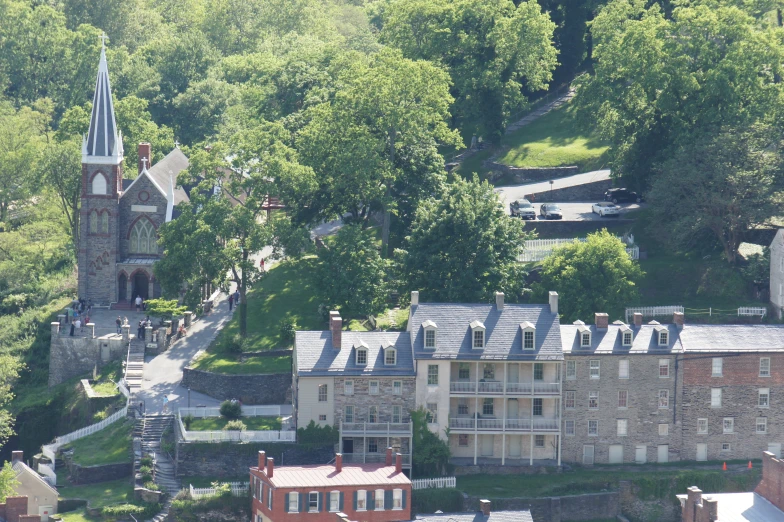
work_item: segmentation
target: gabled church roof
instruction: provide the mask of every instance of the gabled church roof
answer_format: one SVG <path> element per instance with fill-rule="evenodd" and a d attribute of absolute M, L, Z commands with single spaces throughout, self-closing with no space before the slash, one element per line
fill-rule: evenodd
<path fill-rule="evenodd" d="M 105 51 L 105 47 L 102 45 L 89 128 L 87 135 L 83 136 L 82 157 L 82 162 L 86 163 L 119 165 L 123 159 L 123 148 L 121 134 L 118 130 L 116 123 Z"/>

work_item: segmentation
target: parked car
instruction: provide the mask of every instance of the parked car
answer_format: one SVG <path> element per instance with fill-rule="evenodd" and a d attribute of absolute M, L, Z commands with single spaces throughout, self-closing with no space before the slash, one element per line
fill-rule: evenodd
<path fill-rule="evenodd" d="M 521 217 L 523 219 L 536 219 L 536 212 L 534 207 L 528 200 L 524 199 L 520 199 L 515 201 L 510 204 L 510 212 L 511 216 Z"/>
<path fill-rule="evenodd" d="M 644 200 L 641 195 L 633 191 L 631 191 L 625 188 L 614 188 L 606 191 L 604 195 L 606 201 L 611 201 L 616 204 L 620 202 L 635 202 L 639 203 Z"/>
<path fill-rule="evenodd" d="M 595 213 L 602 217 L 611 216 L 618 217 L 620 213 L 620 208 L 612 202 L 600 202 L 592 205 L 592 213 Z"/>
<path fill-rule="evenodd" d="M 541 218 L 546 219 L 562 219 L 563 215 L 560 207 L 556 204 L 542 204 L 540 208 L 540 214 Z"/>

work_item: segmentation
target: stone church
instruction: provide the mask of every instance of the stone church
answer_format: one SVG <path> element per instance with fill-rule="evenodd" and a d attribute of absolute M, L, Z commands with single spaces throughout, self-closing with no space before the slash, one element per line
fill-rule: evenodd
<path fill-rule="evenodd" d="M 122 135 L 116 124 L 105 49 L 102 47 L 88 133 L 83 137 L 82 158 L 80 239 L 78 258 L 78 297 L 89 299 L 96 305 L 109 305 L 115 308 L 126 308 L 138 295 L 145 299 L 160 296 L 161 290 L 153 275 L 153 265 L 163 254 L 157 243 L 157 229 L 176 215 L 176 205 L 189 199 L 188 193 L 177 182 L 178 175 L 189 167 L 189 160 L 176 146 L 164 159 L 151 166 L 151 148 L 149 143 L 139 143 L 138 175 L 133 179 L 124 179 L 122 170 L 123 154 Z"/>

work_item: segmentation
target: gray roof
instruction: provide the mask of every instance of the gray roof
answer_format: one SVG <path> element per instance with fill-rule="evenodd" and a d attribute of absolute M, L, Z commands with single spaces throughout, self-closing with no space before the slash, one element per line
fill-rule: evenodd
<path fill-rule="evenodd" d="M 445 304 L 423 303 L 412 307 L 408 327 L 412 333 L 415 359 L 477 359 L 532 360 L 563 360 L 559 316 L 550 312 L 549 305 L 506 304 L 500 312 L 494 304 Z M 484 349 L 472 349 L 470 322 L 479 321 L 486 327 Z M 522 350 L 522 332 L 521 323 L 529 322 L 535 326 L 535 350 Z M 437 345 L 435 349 L 425 349 L 423 323 L 429 320 L 437 324 Z"/>
<path fill-rule="evenodd" d="M 173 177 L 175 186 L 173 193 L 175 206 L 184 201 L 188 201 L 189 197 L 183 188 L 177 185 L 177 179 L 178 175 L 189 167 L 189 161 L 179 148 L 175 147 L 168 155 L 148 169 L 148 173 L 164 191 L 168 191 L 170 184 L 170 172 Z"/>
<path fill-rule="evenodd" d="M 683 348 L 677 327 L 671 324 L 660 324 L 654 321 L 639 327 L 611 323 L 607 329 L 597 329 L 595 324 L 578 325 L 574 324 L 560 326 L 562 344 L 564 353 L 573 355 L 612 354 L 620 355 L 629 354 L 658 354 L 681 353 Z M 591 347 L 581 347 L 578 331 L 582 326 L 591 332 Z M 625 328 L 631 328 L 633 338 L 631 347 L 623 346 L 621 332 Z M 668 346 L 658 346 L 657 329 L 665 328 L 668 332 Z"/>
<path fill-rule="evenodd" d="M 122 146 L 115 120 L 105 49 L 102 47 L 99 63 L 99 67 L 94 94 L 93 103 L 89 127 L 84 146 L 83 152 L 89 157 L 109 157 L 114 155 L 116 144 L 120 149 L 120 160 Z"/>
<path fill-rule="evenodd" d="M 15 477 L 18 481 L 23 482 L 25 477 L 29 477 L 33 480 L 38 482 L 48 488 L 56 495 L 58 495 L 58 491 L 34 470 L 21 461 L 17 461 L 12 464 L 12 469 L 16 472 Z"/>
<path fill-rule="evenodd" d="M 503 511 L 491 512 L 489 516 L 484 516 L 481 512 L 465 513 L 453 513 L 437 514 L 419 515 L 413 520 L 424 522 L 534 522 L 529 510 L 523 511 Z"/>
<path fill-rule="evenodd" d="M 747 325 L 716 325 L 686 324 L 680 334 L 685 352 L 730 352 L 747 351 L 754 352 L 777 351 L 784 351 L 784 325 L 763 324 Z"/>
<path fill-rule="evenodd" d="M 297 331 L 295 335 L 295 353 L 298 375 L 303 376 L 415 376 L 409 332 L 342 332 L 342 346 L 340 350 L 333 349 L 331 331 Z M 366 366 L 357 366 L 354 346 L 360 343 L 366 344 L 368 351 L 368 362 Z M 397 351 L 397 364 L 393 366 L 384 365 L 383 347 L 391 344 Z"/>

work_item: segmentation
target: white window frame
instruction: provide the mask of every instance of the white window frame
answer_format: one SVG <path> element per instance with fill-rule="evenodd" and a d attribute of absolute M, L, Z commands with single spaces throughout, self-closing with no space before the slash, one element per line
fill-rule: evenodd
<path fill-rule="evenodd" d="M 723 377 L 723 358 L 719 357 L 713 357 L 711 364 L 711 377 Z"/>
<path fill-rule="evenodd" d="M 760 358 L 759 377 L 771 377 L 771 358 L 767 357 Z"/>
<path fill-rule="evenodd" d="M 374 510 L 377 511 L 383 511 L 385 507 L 384 503 L 385 497 L 383 489 L 375 489 Z M 379 500 L 380 502 L 380 508 L 379 505 Z"/>
<path fill-rule="evenodd" d="M 576 405 L 576 391 L 564 391 L 564 409 L 575 409 Z"/>
<path fill-rule="evenodd" d="M 402 385 L 402 381 L 396 380 L 397 381 L 393 381 L 393 394 L 396 395 L 402 395 L 402 390 L 403 386 Z"/>
<path fill-rule="evenodd" d="M 566 380 L 575 380 L 576 378 L 576 361 L 570 360 L 572 361 L 566 361 Z"/>
<path fill-rule="evenodd" d="M 723 417 L 722 428 L 722 432 L 725 434 L 733 434 L 734 432 L 734 417 L 725 417 L 724 419 Z"/>
<path fill-rule="evenodd" d="M 472 349 L 483 349 L 486 343 L 485 336 L 485 329 L 480 327 L 472 328 Z"/>
<path fill-rule="evenodd" d="M 659 371 L 659 378 L 670 378 L 670 363 L 669 359 L 659 359 L 659 365 L 658 363 Z M 664 370 L 664 374 L 662 373 Z"/>
<path fill-rule="evenodd" d="M 580 347 L 583 348 L 587 348 L 591 346 L 591 335 L 590 331 L 585 331 L 580 333 Z"/>
<path fill-rule="evenodd" d="M 380 391 L 380 384 L 378 380 L 370 380 L 368 383 L 368 394 L 371 395 L 379 395 Z"/>
<path fill-rule="evenodd" d="M 355 355 L 355 361 L 357 366 L 367 366 L 368 356 L 368 350 L 364 348 L 357 348 Z M 364 362 L 359 361 L 363 357 Z M 362 357 L 359 355 L 362 354 Z"/>
<path fill-rule="evenodd" d="M 438 424 L 438 403 L 426 403 L 426 408 L 428 415 L 428 420 L 427 418 L 429 424 Z"/>
<path fill-rule="evenodd" d="M 523 350 L 534 350 L 536 344 L 535 333 L 535 329 L 531 327 L 526 327 L 528 328 L 523 329 L 522 336 L 523 334 Z M 530 347 L 528 341 L 528 334 L 530 334 Z"/>
<path fill-rule="evenodd" d="M 379 423 L 379 410 L 377 405 L 371 405 L 368 409 L 368 423 L 374 424 Z"/>
<path fill-rule="evenodd" d="M 355 421 L 355 414 L 356 414 L 354 405 L 345 405 L 344 410 L 344 422 L 349 423 L 354 423 Z M 351 412 L 350 415 L 350 420 L 349 417 L 349 408 Z"/>
<path fill-rule="evenodd" d="M 627 409 L 628 407 L 628 390 L 619 390 L 618 393 L 618 409 Z M 621 405 L 621 397 L 623 397 L 623 405 Z"/>
<path fill-rule="evenodd" d="M 599 422 L 600 421 L 596 420 L 591 419 L 593 420 L 588 420 L 588 436 L 593 437 L 598 437 L 598 430 Z M 592 427 L 594 428 L 593 433 L 592 431 Z"/>
<path fill-rule="evenodd" d="M 630 363 L 629 359 L 619 359 L 619 371 L 618 378 L 626 380 L 630 378 L 629 375 Z"/>
<path fill-rule="evenodd" d="M 722 394 L 723 396 L 722 388 L 711 388 L 711 400 L 710 402 L 711 408 L 722 408 Z"/>
<path fill-rule="evenodd" d="M 311 513 L 318 513 L 320 508 L 319 503 L 319 494 L 320 493 L 312 491 L 308 493 L 308 512 Z M 315 510 L 312 506 L 312 495 L 315 495 L 316 503 Z"/>
<path fill-rule="evenodd" d="M 628 434 L 628 419 L 617 419 L 617 424 L 616 428 L 618 437 L 626 437 Z"/>
<path fill-rule="evenodd" d="M 564 432 L 565 436 L 574 436 L 575 434 L 575 421 L 573 420 L 565 420 L 564 423 Z"/>
<path fill-rule="evenodd" d="M 326 384 L 319 384 L 318 387 L 318 402 L 327 402 L 328 400 L 328 385 Z"/>
<path fill-rule="evenodd" d="M 397 349 L 389 347 L 384 352 L 384 364 L 388 366 L 392 366 L 396 365 L 397 359 Z M 390 360 L 390 355 L 391 357 L 391 363 Z"/>
<path fill-rule="evenodd" d="M 345 380 L 344 383 L 344 395 L 354 395 L 354 381 L 352 380 Z"/>
<path fill-rule="evenodd" d="M 767 388 L 763 388 L 758 390 L 758 408 L 766 409 L 770 407 L 770 390 Z"/>
<path fill-rule="evenodd" d="M 756 419 L 755 426 L 755 430 L 757 434 L 766 434 L 767 432 L 767 417 L 757 417 Z M 762 426 L 762 430 L 760 430 L 760 426 Z"/>
<path fill-rule="evenodd" d="M 667 423 L 660 423 L 658 426 L 658 431 L 660 437 L 669 436 L 669 424 Z"/>
<path fill-rule="evenodd" d="M 662 347 L 663 346 L 668 346 L 669 332 L 667 331 L 658 331 L 657 336 L 658 346 Z"/>
<path fill-rule="evenodd" d="M 598 391 L 589 391 L 588 398 L 588 409 L 598 409 Z M 591 406 L 592 402 L 592 400 L 595 405 L 596 406 Z"/>
<path fill-rule="evenodd" d="M 340 511 L 340 491 L 331 491 L 329 494 L 329 512 L 336 512 Z"/>
<path fill-rule="evenodd" d="M 357 490 L 357 511 L 367 511 L 367 490 Z M 361 505 L 359 504 L 361 500 Z"/>
<path fill-rule="evenodd" d="M 393 405 L 392 410 L 392 423 L 401 423 L 402 421 L 402 407 L 399 405 Z"/>
<path fill-rule="evenodd" d="M 600 371 L 601 361 L 598 359 L 589 360 L 589 379 L 600 379 Z"/>
<path fill-rule="evenodd" d="M 697 421 L 697 434 L 702 435 L 707 435 L 708 433 L 709 427 L 708 422 L 708 418 L 698 418 Z"/>
<path fill-rule="evenodd" d="M 491 398 L 484 398 L 482 404 L 482 415 L 495 416 L 495 409 L 494 400 Z"/>
<path fill-rule="evenodd" d="M 723 443 L 722 444 L 721 452 L 730 452 L 731 450 L 731 443 L 725 443 L 727 442 Z"/>
<path fill-rule="evenodd" d="M 438 386 L 439 382 L 439 372 L 438 365 L 427 365 L 427 386 Z"/>
<path fill-rule="evenodd" d="M 541 434 L 536 434 L 535 437 L 535 444 L 534 444 L 536 448 L 544 448 L 546 442 L 545 435 Z"/>
<path fill-rule="evenodd" d="M 393 499 L 392 510 L 403 510 L 403 489 L 393 489 Z"/>
<path fill-rule="evenodd" d="M 632 345 L 633 339 L 633 335 L 631 331 L 625 331 L 623 332 L 622 333 L 622 346 L 627 347 L 633 346 Z"/>
<path fill-rule="evenodd" d="M 437 346 L 437 329 L 434 327 L 429 327 L 424 329 L 424 347 L 427 349 L 435 349 Z M 428 343 L 430 342 L 429 336 L 432 332 L 432 344 Z"/>
<path fill-rule="evenodd" d="M 658 409 L 669 409 L 669 389 L 660 389 L 658 395 Z"/>
<path fill-rule="evenodd" d="M 288 513 L 299 513 L 299 493 L 291 492 L 289 495 L 289 500 L 287 508 Z M 293 509 L 291 508 L 293 504 Z"/>

